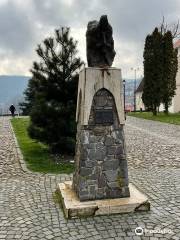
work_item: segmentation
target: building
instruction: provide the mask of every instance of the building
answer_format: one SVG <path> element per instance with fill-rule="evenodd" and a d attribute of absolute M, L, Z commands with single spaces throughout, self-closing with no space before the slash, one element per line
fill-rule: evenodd
<path fill-rule="evenodd" d="M 169 112 L 174 113 L 180 112 L 180 39 L 174 44 L 174 48 L 177 48 L 178 50 L 178 70 L 176 78 L 176 93 L 172 100 L 172 103 L 170 107 L 169 108 Z M 137 111 L 141 109 L 144 110 L 145 110 L 145 107 L 142 101 L 143 85 L 143 78 L 139 85 L 137 89 L 135 95 L 136 93 L 136 109 Z M 159 110 L 159 111 L 163 111 L 164 109 L 164 107 L 161 103 Z"/>
<path fill-rule="evenodd" d="M 145 108 L 144 104 L 142 100 L 143 89 L 144 83 L 143 79 L 142 79 L 135 93 L 136 97 L 136 110 L 138 111 L 142 109 L 143 110 L 145 110 Z"/>
<path fill-rule="evenodd" d="M 174 47 L 178 49 L 178 70 L 176 78 L 176 94 L 173 99 L 172 104 L 173 109 L 172 109 L 173 111 L 171 112 L 180 112 L 180 38 L 174 45 Z"/>
<path fill-rule="evenodd" d="M 135 83 L 135 79 L 126 79 L 125 84 L 125 108 L 127 112 L 135 111 L 134 110 L 134 95 Z M 141 80 L 142 79 L 138 78 L 136 80 L 137 87 L 140 84 Z"/>

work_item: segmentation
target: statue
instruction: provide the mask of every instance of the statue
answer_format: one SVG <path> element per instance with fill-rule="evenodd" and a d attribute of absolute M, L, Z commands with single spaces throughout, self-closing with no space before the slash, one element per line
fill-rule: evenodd
<path fill-rule="evenodd" d="M 87 56 L 88 66 L 91 67 L 109 67 L 112 65 L 116 52 L 115 54 L 114 47 L 114 41 L 112 35 L 113 31 L 111 26 L 108 22 L 107 15 L 102 15 L 98 23 L 98 21 L 91 21 L 88 23 L 86 35 L 87 49 Z"/>

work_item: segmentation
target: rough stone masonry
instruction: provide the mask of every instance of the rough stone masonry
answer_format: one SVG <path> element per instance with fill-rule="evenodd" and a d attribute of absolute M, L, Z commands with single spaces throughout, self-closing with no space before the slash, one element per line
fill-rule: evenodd
<path fill-rule="evenodd" d="M 102 199 L 126 197 L 129 196 L 127 163 L 126 158 L 126 152 L 124 138 L 123 125 L 120 125 L 113 95 L 107 89 L 100 89 L 95 95 L 92 103 L 88 125 L 85 126 L 78 124 L 76 152 L 76 168 L 73 180 L 73 186 L 80 200 L 80 201 L 89 200 Z"/>

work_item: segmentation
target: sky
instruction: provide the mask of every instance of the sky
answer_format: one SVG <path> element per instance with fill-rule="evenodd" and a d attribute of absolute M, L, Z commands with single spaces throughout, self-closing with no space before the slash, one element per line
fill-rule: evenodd
<path fill-rule="evenodd" d="M 113 65 L 115 67 L 121 68 L 123 79 L 128 78 L 134 78 L 134 69 L 137 69 L 137 77 L 143 76 L 143 56 L 144 42 L 147 34 L 151 33 L 155 27 L 160 25 L 164 16 L 167 23 L 171 25 L 178 22 L 180 15 L 180 0 L 93 0 L 89 1 L 85 0 L 0 0 L 0 75 L 30 75 L 30 70 L 33 61 L 38 60 L 35 50 L 45 37 L 53 36 L 54 30 L 64 26 L 71 27 L 71 34 L 78 42 L 78 54 L 86 63 L 86 42 L 85 35 L 88 21 L 99 20 L 100 16 L 106 14 L 113 29 L 113 35 L 116 54 Z"/>

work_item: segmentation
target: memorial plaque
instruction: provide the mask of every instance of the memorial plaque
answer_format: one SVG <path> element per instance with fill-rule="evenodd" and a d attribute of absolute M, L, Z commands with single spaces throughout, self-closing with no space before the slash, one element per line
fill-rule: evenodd
<path fill-rule="evenodd" d="M 112 109 L 96 109 L 95 112 L 95 123 L 98 124 L 113 124 L 113 113 Z"/>

